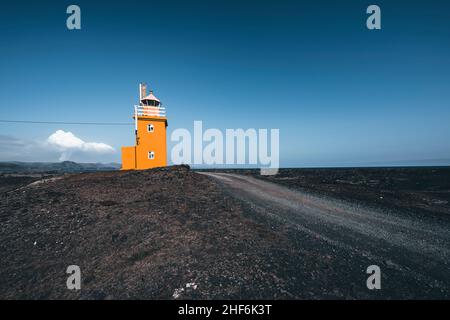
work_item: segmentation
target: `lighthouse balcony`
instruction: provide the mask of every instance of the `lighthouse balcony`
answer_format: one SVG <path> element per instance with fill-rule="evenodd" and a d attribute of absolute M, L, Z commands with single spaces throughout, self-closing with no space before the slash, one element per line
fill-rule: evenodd
<path fill-rule="evenodd" d="M 166 112 L 165 107 L 157 106 L 153 106 L 137 105 L 139 106 L 135 106 L 135 114 L 138 116 L 161 117 L 166 117 Z"/>

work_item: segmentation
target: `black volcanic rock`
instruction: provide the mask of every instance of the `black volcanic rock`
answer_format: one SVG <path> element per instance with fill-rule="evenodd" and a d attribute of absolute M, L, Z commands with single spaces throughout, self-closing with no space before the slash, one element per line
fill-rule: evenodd
<path fill-rule="evenodd" d="M 273 277 L 266 274 L 277 273 L 279 278 L 285 271 L 279 261 L 280 251 L 285 255 L 294 250 L 285 235 L 276 233 L 270 225 L 263 225 L 245 216 L 243 207 L 235 200 L 224 194 L 219 186 L 207 177 L 190 170 L 187 165 L 138 171 L 125 171 L 66 174 L 45 179 L 9 192 L 1 194 L 0 209 L 1 232 L 0 239 L 0 299 L 7 299 L 111 299 L 150 299 L 193 298 L 209 299 L 253 297 L 257 298 L 290 297 L 283 289 L 284 283 L 274 283 Z M 82 274 L 82 290 L 76 292 L 66 289 L 66 267 L 74 264 L 80 266 Z M 77 168 L 71 163 L 64 163 L 65 168 Z"/>
<path fill-rule="evenodd" d="M 78 172 L 101 171 L 112 171 L 120 169 L 120 164 L 114 163 L 103 164 L 101 163 L 78 163 L 71 161 L 65 161 L 61 162 L 50 163 L 40 162 L 0 162 L 0 173 L 65 173 Z"/>
<path fill-rule="evenodd" d="M 27 177 L 13 174 L 0 176 L 0 299 L 307 299 L 448 298 L 450 290 L 441 291 L 425 278 L 418 287 L 413 282 L 399 276 L 405 269 L 396 270 L 390 260 L 379 261 L 362 251 L 347 249 L 321 238 L 319 233 L 303 231 L 274 218 L 276 210 L 239 200 L 219 183 L 184 166 L 175 166 L 148 170 L 53 174 L 37 178 L 38 174 Z M 290 169 L 281 170 L 278 176 L 260 178 L 296 189 L 304 189 L 345 199 L 362 200 L 372 205 L 371 199 L 405 210 L 405 214 L 412 214 L 409 209 L 429 201 L 425 212 L 428 219 L 441 219 L 443 227 L 448 226 L 448 169 L 433 168 L 425 171 L 380 169 L 373 170 L 339 169 L 314 170 Z M 374 263 L 383 267 L 383 290 L 372 292 L 366 288 L 366 267 Z M 82 287 L 81 291 L 69 291 L 66 286 L 68 265 L 77 265 L 81 267 Z M 382 242 L 376 241 L 378 252 L 383 253 L 387 248 Z M 354 238 L 355 244 L 366 245 L 364 238 Z M 256 171 L 242 171 L 238 173 L 254 175 Z M 417 255 L 417 264 L 423 263 L 422 256 Z M 78 168 L 71 163 L 65 163 L 68 168 Z M 324 228 L 317 219 L 317 229 Z M 392 192 L 394 199 L 385 195 Z M 339 239 L 341 232 L 334 236 Z"/>

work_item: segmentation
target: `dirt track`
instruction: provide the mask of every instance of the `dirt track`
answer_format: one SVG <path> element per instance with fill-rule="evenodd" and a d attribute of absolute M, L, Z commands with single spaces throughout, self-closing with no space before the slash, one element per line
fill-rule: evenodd
<path fill-rule="evenodd" d="M 348 203 L 330 198 L 321 197 L 290 189 L 285 187 L 248 176 L 226 173 L 201 172 L 220 181 L 233 196 L 245 202 L 256 212 L 297 231 L 300 235 L 307 234 L 341 250 L 342 260 L 352 263 L 351 257 L 369 258 L 374 264 L 387 267 L 385 276 L 391 279 L 389 286 L 413 290 L 417 290 L 422 287 L 433 287 L 436 291 L 448 296 L 449 292 L 450 278 L 448 274 L 450 263 L 450 225 L 443 225 L 434 220 L 421 217 L 416 219 L 392 212 L 371 209 L 360 206 L 354 206 Z M 412 285 L 404 287 L 404 283 L 409 281 Z M 347 270 L 351 270 L 353 266 L 349 265 Z M 389 277 L 390 270 L 394 276 Z"/>
<path fill-rule="evenodd" d="M 351 206 L 331 198 L 312 196 L 253 178 L 227 175 L 205 175 L 180 166 L 140 171 L 69 174 L 53 179 L 31 177 L 12 180 L 6 177 L 0 179 L 0 269 L 0 299 L 292 299 L 450 298 L 448 271 L 449 224 L 436 223 L 421 216 L 416 218 Z M 81 267 L 82 290 L 71 291 L 66 288 L 66 267 L 74 264 Z M 378 264 L 382 271 L 382 290 L 371 291 L 366 288 L 367 266 Z"/>

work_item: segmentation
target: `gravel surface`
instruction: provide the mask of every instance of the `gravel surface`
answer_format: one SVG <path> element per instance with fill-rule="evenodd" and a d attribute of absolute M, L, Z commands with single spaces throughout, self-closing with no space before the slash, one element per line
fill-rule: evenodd
<path fill-rule="evenodd" d="M 365 260 L 382 268 L 385 281 L 382 295 L 404 297 L 449 297 L 450 279 L 448 272 L 450 264 L 450 225 L 432 218 L 414 217 L 393 211 L 375 209 L 328 197 L 313 195 L 249 176 L 227 173 L 202 172 L 202 174 L 215 178 L 235 197 L 248 204 L 251 209 L 262 217 L 266 216 L 269 220 L 276 221 L 297 233 L 300 238 L 308 235 L 317 239 L 316 247 L 324 244 L 323 248 L 314 249 L 324 255 L 333 257 L 337 260 L 346 261 L 348 265 L 344 267 L 347 272 L 355 272 L 354 280 L 358 279 L 358 269 L 353 267 Z M 331 252 L 327 252 L 327 246 L 331 246 Z"/>
<path fill-rule="evenodd" d="M 142 171 L 66 174 L 39 179 L 35 177 L 1 180 L 0 220 L 0 298 L 7 299 L 302 299 L 449 298 L 448 284 L 448 225 L 365 208 L 355 208 L 346 202 L 310 195 L 249 177 L 216 175 L 212 177 L 197 173 L 183 166 Z M 374 263 L 382 269 L 382 290 L 371 291 L 366 288 L 366 268 Z M 81 268 L 82 288 L 78 292 L 66 289 L 66 267 L 77 264 Z"/>

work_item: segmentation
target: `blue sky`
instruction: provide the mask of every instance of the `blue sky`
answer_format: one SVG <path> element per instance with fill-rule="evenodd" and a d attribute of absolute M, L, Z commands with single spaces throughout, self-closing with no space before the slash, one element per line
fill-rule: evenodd
<path fill-rule="evenodd" d="M 202 120 L 204 128 L 280 128 L 280 166 L 335 166 L 385 164 L 435 164 L 450 163 L 450 3 L 446 1 L 228 1 L 130 1 L 33 1 L 2 5 L 0 12 L 0 119 L 19 120 L 86 122 L 131 122 L 132 108 L 137 99 L 139 82 L 145 80 L 167 107 L 170 132 L 177 128 L 192 129 L 194 120 Z M 42 125 L 0 123 L 1 160 L 58 161 L 60 154 L 41 145 L 57 130 L 69 131 L 85 142 L 98 142 L 113 146 L 117 152 L 104 154 L 77 153 L 72 155 L 75 161 L 120 162 L 120 147 L 134 144 L 133 127 L 120 126 Z M 380 5 L 382 12 L 382 30 L 372 32 L 366 28 L 366 8 L 371 4 Z M 71 31 L 66 28 L 66 7 L 71 4 L 80 5 L 82 14 L 82 30 Z"/>

